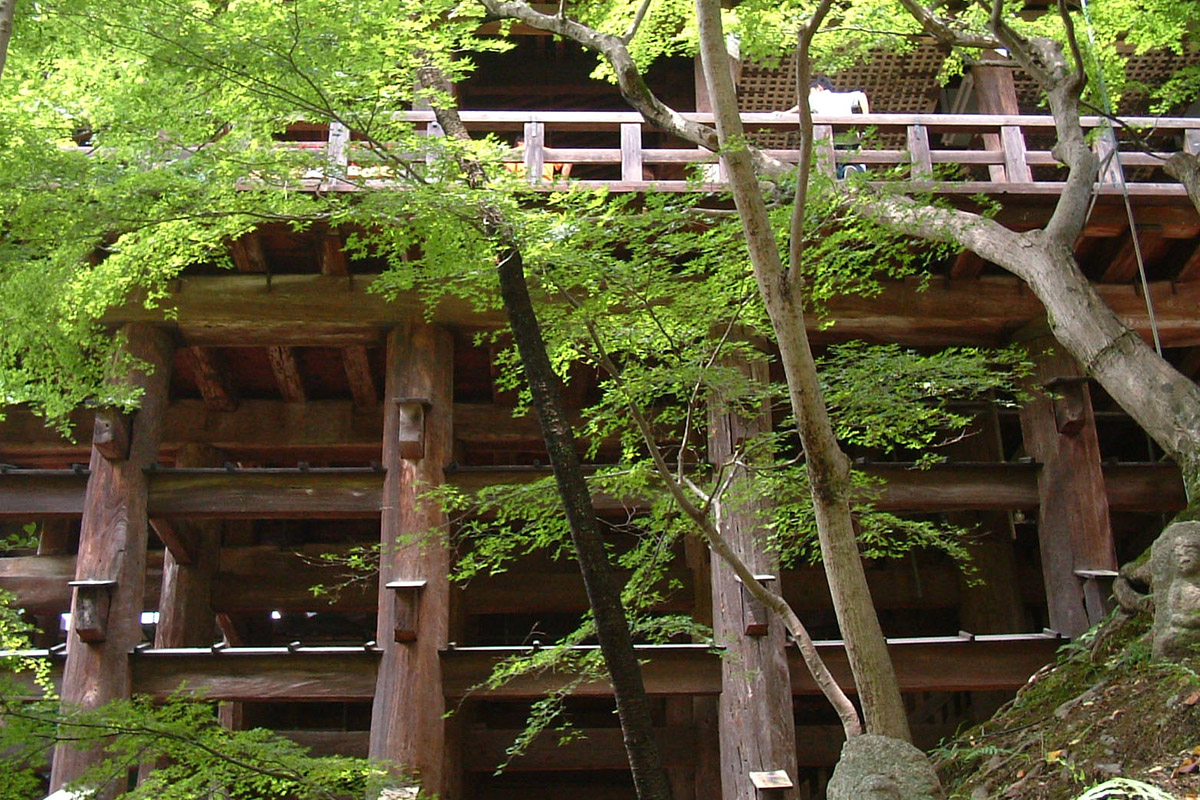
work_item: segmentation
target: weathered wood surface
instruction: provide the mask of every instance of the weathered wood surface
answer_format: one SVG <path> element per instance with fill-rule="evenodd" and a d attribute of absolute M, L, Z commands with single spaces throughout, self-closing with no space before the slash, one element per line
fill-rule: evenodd
<path fill-rule="evenodd" d="M 276 275 L 269 286 L 262 277 L 238 275 L 184 277 L 175 282 L 175 291 L 163 301 L 163 310 L 147 310 L 136 302 L 107 312 L 105 322 L 167 322 L 193 344 L 251 346 L 380 344 L 385 329 L 425 311 L 418 296 L 408 294 L 389 301 L 369 291 L 370 275 L 354 282 L 323 275 Z M 809 324 L 809 333 L 817 344 L 854 339 L 895 342 L 908 345 L 998 344 L 1023 325 L 1043 315 L 1042 306 L 1017 279 L 1005 276 L 988 276 L 967 281 L 933 282 L 923 289 L 917 280 L 887 283 L 879 296 L 868 298 L 849 296 L 828 300 L 830 327 L 815 317 Z M 1175 283 L 1160 281 L 1150 285 L 1162 339 L 1167 346 L 1200 345 L 1200 322 L 1193 311 L 1200 303 L 1200 282 Z M 1101 285 L 1098 291 L 1124 321 L 1148 339 L 1150 330 L 1147 311 L 1140 290 L 1131 285 Z M 467 302 L 447 297 L 432 313 L 433 322 L 450 325 L 500 326 L 500 314 L 481 312 Z M 1034 208 L 1036 221 L 1043 221 L 1041 212 Z"/>
<path fill-rule="evenodd" d="M 412 322 L 395 329 L 388 337 L 384 409 L 383 462 L 386 472 L 383 491 L 377 640 L 383 648 L 372 712 L 370 756 L 418 773 L 422 788 L 431 793 L 447 793 L 458 779 L 446 748 L 442 667 L 438 652 L 447 645 L 450 614 L 449 552 L 439 532 L 448 533 L 446 516 L 435 502 L 420 498 L 420 493 L 441 484 L 452 451 L 453 341 L 446 329 Z M 424 447 L 422 459 L 403 458 L 399 437 L 401 398 L 420 398 L 430 403 L 424 418 Z M 425 581 L 415 600 L 416 621 L 415 640 L 396 642 L 396 602 L 386 584 L 392 581 Z"/>
<path fill-rule="evenodd" d="M 1072 638 L 1081 634 L 1105 616 L 1101 597 L 1086 598 L 1084 582 L 1074 574 L 1078 570 L 1116 570 L 1117 564 L 1100 451 L 1088 386 L 1081 367 L 1052 337 L 1042 336 L 1027 342 L 1035 362 L 1031 388 L 1034 396 L 1022 406 L 1021 425 L 1028 453 L 1044 463 L 1039 478 L 1038 533 L 1051 626 Z"/>
<path fill-rule="evenodd" d="M 220 472 L 158 472 L 150 475 L 149 512 L 154 518 L 184 516 L 195 518 L 370 518 L 380 515 L 383 475 L 370 470 L 253 471 Z M 880 510 L 937 512 L 1035 509 L 1038 505 L 1037 483 L 1040 464 L 1001 463 L 997 464 L 946 464 L 919 471 L 903 465 L 865 464 L 856 467 L 887 481 L 872 493 Z M 81 516 L 86 477 L 71 471 L 40 471 L 0 472 L 0 519 L 65 518 Z M 1103 466 L 1104 485 L 1112 510 L 1169 513 L 1184 508 L 1184 499 L 1178 469 L 1171 464 L 1119 464 Z M 548 476 L 546 471 L 522 468 L 488 468 L 476 470 L 451 470 L 445 481 L 468 492 L 487 486 L 521 483 Z M 635 498 L 596 497 L 599 511 L 633 509 L 641 505 Z"/>
<path fill-rule="evenodd" d="M 721 693 L 718 703 L 718 728 L 721 768 L 721 796 L 727 800 L 757 800 L 758 792 L 747 776 L 752 771 L 785 770 L 789 776 L 796 777 L 796 746 L 786 648 L 786 631 L 780 618 L 749 596 L 729 564 L 715 556 L 710 559 L 714 639 L 727 649 L 727 657 L 722 660 Z M 752 473 L 732 461 L 746 457 L 738 452 L 742 442 L 750 441 L 773 429 L 771 412 L 768 404 L 761 404 L 745 415 L 728 411 L 709 414 L 708 460 L 730 473 L 729 497 L 739 497 L 753 479 Z M 767 547 L 767 531 L 761 523 L 768 501 L 762 500 L 753 503 L 726 501 L 714 520 L 722 537 L 753 574 L 779 576 L 779 557 Z M 764 383 L 770 380 L 765 362 L 731 364 L 750 380 Z M 796 788 L 775 792 L 782 799 L 799 797 Z M 770 588 L 778 592 L 777 579 Z"/>
<path fill-rule="evenodd" d="M 290 652 L 283 648 L 233 648 L 215 653 L 207 649 L 151 651 L 130 656 L 134 692 L 163 699 L 185 686 L 185 691 L 210 700 L 254 702 L 273 701 L 304 702 L 368 701 L 374 694 L 379 653 L 352 648 L 316 648 Z"/>
<path fill-rule="evenodd" d="M 129 454 L 126 460 L 109 461 L 99 451 L 93 452 L 84 504 L 75 579 L 116 581 L 109 595 L 106 635 L 101 642 L 85 643 L 73 629 L 68 632 L 68 654 L 61 696 L 64 704 L 93 708 L 131 695 L 131 678 L 127 654 L 141 639 L 140 615 L 143 609 L 148 531 L 147 506 L 148 488 L 144 468 L 156 460 L 168 396 L 173 345 L 163 329 L 138 325 L 125 328 L 123 346 L 131 356 L 148 365 L 149 372 L 137 369 L 126 379 L 144 389 L 140 408 L 133 421 Z M 61 745 L 56 748 L 50 782 L 52 791 L 79 778 L 102 757 L 100 753 Z M 78 619 L 78 596 L 72 605 L 73 621 Z"/>

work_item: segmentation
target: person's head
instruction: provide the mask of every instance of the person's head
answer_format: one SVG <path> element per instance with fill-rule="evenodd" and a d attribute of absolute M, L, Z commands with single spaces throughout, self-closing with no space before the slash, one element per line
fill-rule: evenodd
<path fill-rule="evenodd" d="M 813 78 L 810 82 L 810 91 L 833 91 L 833 84 L 829 77 L 822 75 L 813 77 Z"/>

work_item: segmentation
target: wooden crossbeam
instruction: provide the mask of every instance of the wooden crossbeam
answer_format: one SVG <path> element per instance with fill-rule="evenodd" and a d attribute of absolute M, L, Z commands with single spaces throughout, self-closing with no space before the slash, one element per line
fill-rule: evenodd
<path fill-rule="evenodd" d="M 261 239 L 257 233 L 251 232 L 230 243 L 230 253 L 236 269 L 240 272 L 253 273 L 268 273 L 268 267 Z"/>
<path fill-rule="evenodd" d="M 332 276 L 346 276 L 350 274 L 349 265 L 344 249 L 344 241 L 342 236 L 334 230 L 322 236 L 319 257 L 321 274 Z"/>
<path fill-rule="evenodd" d="M 352 345 L 343 349 L 342 354 L 344 367 L 355 406 L 364 409 L 368 409 L 376 407 L 380 401 L 377 388 L 370 365 L 366 346 Z"/>
<path fill-rule="evenodd" d="M 294 348 L 283 346 L 272 346 L 267 348 L 267 352 L 272 371 L 284 402 L 289 403 L 304 403 L 308 399 L 304 383 L 295 354 Z"/>
<path fill-rule="evenodd" d="M 232 384 L 231 377 L 222 357 L 215 348 L 203 346 L 192 346 L 183 351 L 192 371 L 194 379 L 207 407 L 215 411 L 234 411 L 238 405 L 238 398 Z"/>
<path fill-rule="evenodd" d="M 150 477 L 149 512 L 152 517 L 237 518 L 371 518 L 379 515 L 382 476 L 370 470 L 247 470 L 239 471 L 181 470 L 154 472 Z M 892 511 L 1028 510 L 1037 507 L 1037 465 L 995 464 L 990 465 L 943 465 L 927 470 L 910 470 L 901 465 L 859 465 L 864 471 L 888 479 L 879 492 L 875 507 Z M 82 495 L 86 477 L 67 470 L 0 472 L 0 519 L 75 517 L 82 513 Z M 1184 503 L 1178 471 L 1173 465 L 1105 465 L 1105 483 L 1111 508 L 1120 511 L 1169 512 L 1181 509 Z M 514 484 L 545 476 L 547 471 L 515 468 L 448 472 L 447 481 L 467 491 L 498 484 Z M 597 510 L 623 510 L 638 504 L 626 498 L 601 498 Z"/>
<path fill-rule="evenodd" d="M 150 519 L 150 524 L 155 533 L 166 548 L 179 564 L 190 565 L 195 561 L 198 547 L 194 528 L 177 526 L 171 519 L 159 517 Z"/>
<path fill-rule="evenodd" d="M 180 281 L 178 290 L 163 301 L 161 309 L 149 310 L 138 304 L 110 310 L 104 322 L 167 321 L 178 328 L 188 342 L 195 345 L 372 345 L 380 343 L 384 329 L 424 312 L 419 296 L 402 294 L 392 301 L 369 291 L 370 277 L 354 283 L 324 275 L 280 275 L 273 278 L 270 290 L 254 275 L 190 276 Z M 818 344 L 852 339 L 883 340 L 909 345 L 995 344 L 1005 341 L 1012 331 L 1045 314 L 1040 304 L 1018 279 L 1005 276 L 987 276 L 967 281 L 933 282 L 926 286 L 916 280 L 887 283 L 879 297 L 841 297 L 828 300 L 829 318 L 810 320 L 810 334 Z M 1160 329 L 1167 347 L 1200 344 L 1200 321 L 1194 311 L 1200 304 L 1200 282 L 1160 282 L 1150 285 Z M 1146 337 L 1150 333 L 1144 300 L 1127 285 L 1100 285 L 1097 290 L 1115 312 Z M 434 322 L 496 327 L 504 322 L 498 313 L 480 313 L 467 301 L 446 297 L 432 313 Z"/>
<path fill-rule="evenodd" d="M 1133 239 L 1127 236 L 1100 278 L 1101 283 L 1129 283 L 1137 274 L 1138 268 L 1137 255 Z M 1166 254 L 1175 243 L 1161 232 L 1139 231 L 1139 243 L 1144 263 L 1153 264 Z"/>

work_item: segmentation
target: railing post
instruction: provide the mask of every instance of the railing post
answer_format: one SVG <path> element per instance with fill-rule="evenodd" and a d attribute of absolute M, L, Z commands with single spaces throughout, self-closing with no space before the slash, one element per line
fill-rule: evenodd
<path fill-rule="evenodd" d="M 1095 153 L 1099 160 L 1099 172 L 1098 179 L 1101 184 L 1107 184 L 1120 185 L 1122 176 L 1121 167 L 1119 160 L 1119 149 L 1115 133 L 1111 126 L 1105 126 L 1100 135 L 1096 137 L 1093 147 Z"/>
<path fill-rule="evenodd" d="M 641 123 L 622 123 L 620 127 L 621 135 L 621 175 L 622 181 L 643 181 L 643 161 Z"/>
<path fill-rule="evenodd" d="M 1015 115 L 1020 113 L 1015 88 L 1012 66 L 996 52 L 988 51 L 981 55 L 981 62 L 973 66 L 971 72 L 975 82 L 979 112 L 984 114 Z M 1003 153 L 1004 165 L 1003 176 L 995 166 L 989 166 L 990 180 L 1024 183 L 1032 182 L 1032 176 L 1025 157 L 1025 143 L 1020 126 L 1001 126 L 998 140 L 994 134 L 983 134 L 984 146 L 990 150 L 998 147 Z"/>
<path fill-rule="evenodd" d="M 930 180 L 932 176 L 932 164 L 928 132 L 927 128 L 922 124 L 907 126 L 907 142 L 911 163 L 911 179 L 915 181 L 920 180 Z"/>
<path fill-rule="evenodd" d="M 832 126 L 828 125 L 813 125 L 813 135 L 814 151 L 816 152 L 817 168 L 830 179 L 836 177 L 837 169 Z"/>
<path fill-rule="evenodd" d="M 331 174 L 338 177 L 345 177 L 348 162 L 348 146 L 350 139 L 350 129 L 342 123 L 334 121 L 329 124 L 328 142 L 326 152 Z"/>
<path fill-rule="evenodd" d="M 527 122 L 524 126 L 524 136 L 525 140 L 524 161 L 527 181 L 531 184 L 536 184 L 542 182 L 544 178 L 543 173 L 545 161 L 544 146 L 544 124 L 539 122 Z"/>
<path fill-rule="evenodd" d="M 1186 129 L 1184 136 L 1184 147 L 1185 151 L 1191 154 L 1200 156 L 1200 129 Z"/>

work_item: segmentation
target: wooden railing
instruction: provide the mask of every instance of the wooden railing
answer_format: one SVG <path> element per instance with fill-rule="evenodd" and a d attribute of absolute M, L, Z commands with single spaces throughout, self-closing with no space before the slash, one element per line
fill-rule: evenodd
<path fill-rule="evenodd" d="M 1054 194 L 1061 188 L 1064 172 L 1048 149 L 1054 142 L 1053 118 L 1045 116 L 907 114 L 874 114 L 819 118 L 815 131 L 818 169 L 833 176 L 839 163 L 861 164 L 881 178 L 885 172 L 928 185 L 933 191 L 957 193 Z M 660 191 L 719 190 L 724 181 L 713 153 L 683 145 L 651 148 L 644 143 L 651 128 L 634 112 L 462 111 L 460 117 L 473 134 L 523 135 L 524 145 L 503 157 L 536 188 L 552 190 L 565 188 L 562 165 L 571 165 L 571 183 L 631 192 L 653 188 Z M 1200 155 L 1200 118 L 1132 118 L 1124 121 L 1164 150 L 1148 151 L 1123 129 L 1098 131 L 1096 150 L 1103 157 L 1115 152 L 1116 158 L 1103 161 L 1099 190 L 1105 193 L 1120 192 L 1118 162 L 1131 192 L 1140 195 L 1184 195 L 1183 188 L 1155 168 L 1180 147 Z M 350 191 L 389 181 L 389 172 L 340 125 L 333 125 L 326 141 L 295 143 L 297 147 L 326 149 L 330 168 L 327 173 L 306 175 L 307 188 Z M 771 113 L 745 113 L 742 118 L 751 135 L 785 134 L 797 130 L 797 116 Z M 440 132 L 431 112 L 411 111 L 398 116 L 433 134 Z M 794 164 L 799 153 L 791 149 L 766 149 L 771 157 Z M 1106 127 L 1101 117 L 1084 117 L 1083 126 L 1089 130 Z M 611 144 L 581 147 L 565 146 L 581 138 L 589 141 L 608 140 Z M 699 123 L 712 123 L 712 114 L 684 114 Z"/>

